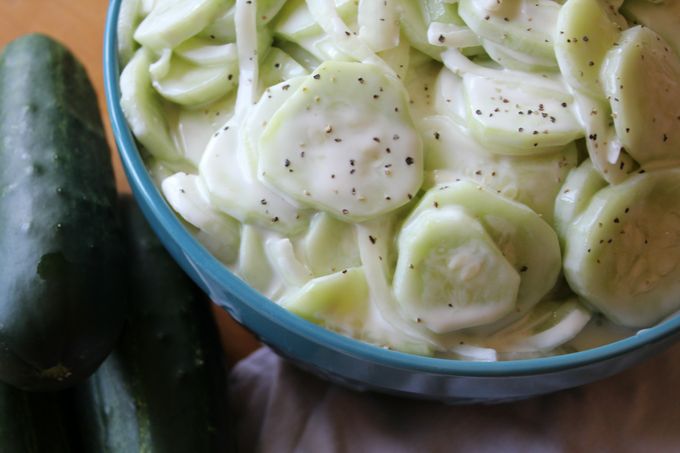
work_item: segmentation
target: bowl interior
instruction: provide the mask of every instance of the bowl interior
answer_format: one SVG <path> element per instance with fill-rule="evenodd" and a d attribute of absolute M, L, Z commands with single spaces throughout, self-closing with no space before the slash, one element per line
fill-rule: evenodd
<path fill-rule="evenodd" d="M 359 358 L 363 361 L 400 369 L 406 369 L 419 372 L 482 377 L 532 375 L 585 366 L 626 354 L 647 344 L 661 341 L 674 334 L 680 329 L 680 317 L 674 317 L 626 339 L 588 350 L 558 356 L 500 362 L 474 362 L 417 356 L 384 349 L 337 334 L 299 318 L 262 296 L 237 277 L 205 250 L 181 224 L 154 184 L 146 169 L 120 106 L 119 73 L 120 69 L 117 56 L 116 27 L 121 0 L 111 0 L 108 12 L 104 44 L 104 71 L 107 107 L 118 150 L 134 194 L 144 213 L 161 240 L 190 276 L 220 305 L 240 321 L 240 307 L 245 307 L 273 323 L 306 338 L 312 343 Z M 267 342 L 267 333 L 259 331 L 257 326 L 246 325 Z M 218 282 L 218 288 L 211 282 Z"/>

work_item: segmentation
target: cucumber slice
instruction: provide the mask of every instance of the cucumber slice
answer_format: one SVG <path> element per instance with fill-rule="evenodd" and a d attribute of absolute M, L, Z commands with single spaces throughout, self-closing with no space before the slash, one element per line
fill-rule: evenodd
<path fill-rule="evenodd" d="M 553 212 L 555 208 L 555 199 L 569 171 L 577 165 L 578 151 L 573 144 L 557 152 L 533 157 L 499 155 L 483 147 L 460 126 L 450 118 L 438 115 L 424 119 L 421 124 L 424 141 L 426 158 L 425 169 L 433 174 L 434 183 L 441 185 L 457 179 L 470 179 L 508 198 L 525 204 L 541 216 L 549 224 L 553 224 Z"/>
<path fill-rule="evenodd" d="M 295 43 L 299 44 L 302 39 L 313 37 L 319 37 L 324 34 L 323 29 L 314 19 L 308 8 L 305 0 L 289 0 L 278 15 L 271 25 L 275 36 Z M 338 14 L 343 21 L 350 23 L 356 20 L 358 9 L 358 2 L 355 0 L 336 0 L 335 3 Z"/>
<path fill-rule="evenodd" d="M 405 78 L 409 68 L 410 63 L 411 47 L 407 39 L 401 38 L 399 42 L 398 46 L 392 48 L 381 52 L 378 55 L 392 70 L 396 75 L 396 77 L 402 80 Z"/>
<path fill-rule="evenodd" d="M 258 228 L 251 225 L 243 224 L 241 230 L 241 239 L 239 251 L 238 263 L 236 267 L 236 273 L 247 283 L 255 289 L 266 296 L 271 297 L 278 289 L 280 285 L 267 258 L 264 247 L 264 240 L 261 233 Z"/>
<path fill-rule="evenodd" d="M 575 91 L 574 104 L 577 115 L 587 134 L 586 145 L 588 153 L 594 167 L 609 184 L 617 184 L 626 179 L 629 174 L 637 168 L 637 164 L 624 149 L 614 129 L 610 107 L 606 101 L 599 100 Z"/>
<path fill-rule="evenodd" d="M 321 276 L 341 271 L 361 264 L 355 231 L 350 224 L 342 222 L 323 212 L 319 212 L 311 220 L 310 227 L 301 244 L 306 262 L 314 275 Z"/>
<path fill-rule="evenodd" d="M 299 288 L 306 284 L 313 276 L 307 267 L 298 259 L 291 241 L 286 237 L 268 237 L 265 242 L 265 252 L 269 261 L 272 265 L 274 272 L 284 281 L 286 291 L 296 288 Z"/>
<path fill-rule="evenodd" d="M 436 207 L 423 210 L 405 224 L 398 238 L 399 256 L 393 282 L 395 294 L 404 314 L 434 332 L 441 334 L 461 329 L 490 323 L 508 314 L 514 308 L 520 282 L 520 275 L 504 257 L 499 249 L 480 223 L 459 206 L 448 206 L 440 209 Z"/>
<path fill-rule="evenodd" d="M 595 168 L 590 160 L 586 160 L 579 167 L 572 170 L 567 177 L 563 187 L 560 190 L 555 202 L 554 213 L 556 230 L 563 246 L 567 230 L 570 226 L 589 204 L 593 196 L 601 189 L 605 187 L 607 183 Z"/>
<path fill-rule="evenodd" d="M 437 77 L 442 67 L 440 63 L 431 59 L 426 55 L 416 50 L 411 49 L 409 60 L 409 67 L 404 82 L 406 88 L 409 96 L 410 110 L 412 118 L 416 121 L 420 119 L 431 115 L 435 113 L 434 106 L 434 89 Z"/>
<path fill-rule="evenodd" d="M 436 78 L 434 90 L 434 108 L 436 113 L 447 116 L 460 125 L 466 125 L 467 117 L 467 107 L 466 103 L 462 77 L 455 74 L 447 68 L 443 67 Z"/>
<path fill-rule="evenodd" d="M 237 83 L 238 73 L 238 63 L 235 52 L 228 56 L 222 54 L 222 58 L 232 58 L 228 61 L 224 61 L 218 65 L 197 65 L 178 57 L 172 56 L 167 73 L 152 71 L 151 77 L 153 86 L 159 94 L 169 101 L 188 107 L 194 108 L 211 103 L 224 96 L 234 89 Z"/>
<path fill-rule="evenodd" d="M 562 8 L 559 14 L 555 30 L 555 52 L 560 69 L 566 81 L 573 87 L 593 97 L 603 99 L 604 95 L 599 78 L 599 74 L 602 62 L 607 52 L 617 41 L 623 28 L 621 23 L 617 23 L 610 8 L 600 0 L 568 0 Z"/>
<path fill-rule="evenodd" d="M 479 221 L 496 244 L 507 261 L 520 273 L 521 281 L 517 296 L 516 311 L 524 312 L 537 303 L 554 286 L 560 271 L 561 259 L 559 242 L 553 229 L 533 211 L 526 206 L 506 198 L 469 180 L 462 179 L 429 189 L 409 218 L 415 218 L 422 211 L 433 208 L 440 209 L 449 206 L 459 206 L 465 209 L 466 213 Z"/>
<path fill-rule="evenodd" d="M 198 65 L 232 65 L 238 60 L 236 43 L 220 44 L 215 44 L 214 40 L 197 37 L 188 40 L 174 49 L 174 53 L 181 57 L 188 62 Z"/>
<path fill-rule="evenodd" d="M 421 52 L 436 60 L 441 61 L 441 57 L 442 47 L 430 44 L 428 37 L 428 26 L 421 10 L 420 3 L 416 0 L 399 0 L 401 13 L 400 18 L 401 32 L 408 40 L 411 46 Z"/>
<path fill-rule="evenodd" d="M 197 176 L 184 173 L 177 173 L 163 180 L 161 187 L 164 196 L 173 209 L 186 221 L 198 229 L 197 238 L 207 249 L 221 261 L 226 264 L 233 262 L 237 256 L 239 245 L 239 234 L 240 224 L 234 219 L 215 211 L 208 201 L 200 180 Z"/>
<path fill-rule="evenodd" d="M 379 52 L 396 47 L 399 43 L 399 37 L 398 0 L 359 0 L 357 15 L 358 36 L 375 52 Z"/>
<path fill-rule="evenodd" d="M 244 132 L 242 136 L 251 170 L 254 175 L 257 170 L 259 155 L 259 150 L 257 146 L 261 136 L 272 117 L 299 87 L 305 81 L 305 77 L 296 77 L 266 89 L 260 99 L 249 111 L 243 123 Z"/>
<path fill-rule="evenodd" d="M 680 30 L 680 2 L 672 0 L 660 2 L 652 2 L 648 0 L 628 0 L 623 3 L 621 10 L 624 16 L 628 18 L 631 23 L 637 25 L 643 25 L 652 29 L 666 40 L 679 56 L 680 54 L 680 35 L 677 30 Z"/>
<path fill-rule="evenodd" d="M 406 204 L 418 190 L 422 181 L 422 145 L 408 113 L 408 103 L 402 86 L 397 80 L 384 74 L 379 67 L 368 64 L 336 62 L 326 62 L 317 69 L 271 118 L 260 139 L 258 176 L 268 184 L 301 203 L 326 211 L 345 221 L 359 221 L 384 214 Z"/>
<path fill-rule="evenodd" d="M 223 6 L 222 0 L 171 0 L 157 2 L 150 13 L 139 25 L 134 35 L 135 40 L 144 46 L 158 53 L 165 49 L 172 49 L 189 38 L 197 34 L 209 24 L 221 10 Z"/>
<path fill-rule="evenodd" d="M 529 72 L 553 72 L 558 70 L 557 61 L 553 58 L 546 58 L 517 51 L 492 41 L 483 39 L 482 44 L 484 49 L 490 58 L 505 68 Z"/>
<path fill-rule="evenodd" d="M 680 300 L 677 296 L 680 289 L 680 229 L 678 221 L 680 214 L 680 201 L 676 195 L 680 184 L 680 170 L 675 168 L 634 175 L 621 184 L 604 188 L 597 193 L 583 212 L 567 229 L 564 271 L 571 288 L 586 301 L 601 311 L 610 319 L 620 325 L 638 328 L 651 326 L 680 308 Z"/>
<path fill-rule="evenodd" d="M 526 316 L 495 334 L 489 339 L 488 344 L 499 352 L 504 359 L 511 359 L 528 355 L 545 354 L 571 340 L 584 328 L 591 318 L 591 312 L 581 305 L 576 297 L 561 301 L 548 301 L 542 302 L 532 309 Z"/>
<path fill-rule="evenodd" d="M 663 39 L 649 28 L 637 26 L 623 32 L 618 45 L 608 52 L 602 67 L 602 83 L 612 109 L 612 115 L 617 135 L 625 150 L 642 165 L 654 162 L 677 160 L 680 156 L 680 59 Z"/>
<path fill-rule="evenodd" d="M 234 112 L 235 97 L 233 93 L 205 107 L 197 109 L 191 109 L 183 108 L 179 110 L 176 126 L 173 131 L 175 133 L 181 148 L 186 158 L 197 168 L 212 135 L 222 128 L 224 125 L 225 118 L 230 118 Z"/>
<path fill-rule="evenodd" d="M 177 161 L 182 157 L 170 134 L 169 127 L 165 119 L 165 112 L 151 85 L 151 80 L 149 74 L 150 54 L 147 50 L 142 48 L 137 51 L 132 59 L 122 72 L 120 77 L 121 99 L 121 106 L 130 127 L 136 138 L 148 152 L 162 160 Z"/>
<path fill-rule="evenodd" d="M 264 91 L 267 88 L 285 81 L 308 74 L 307 70 L 284 51 L 276 47 L 272 47 L 267 54 L 260 66 L 259 71 L 260 91 Z"/>
<path fill-rule="evenodd" d="M 491 146 L 505 154 L 524 155 L 555 151 L 551 148 L 563 146 L 584 135 L 583 129 L 569 107 L 574 99 L 565 91 L 558 91 L 517 81 L 508 81 L 502 78 L 502 72 L 495 78 L 468 73 L 463 76 L 463 84 L 468 106 L 467 116 L 470 129 L 473 134 L 481 143 Z"/>
<path fill-rule="evenodd" d="M 125 67 L 132 58 L 136 50 L 139 46 L 134 40 L 133 35 L 136 28 L 141 20 L 140 9 L 140 0 L 123 0 L 121 3 L 117 25 L 117 45 L 119 61 L 121 67 Z"/>
<path fill-rule="evenodd" d="M 223 43 L 232 43 L 236 42 L 235 17 L 235 6 L 233 1 L 228 1 L 228 5 L 223 6 L 221 12 L 217 14 L 215 18 L 198 34 L 198 36 Z"/>
<path fill-rule="evenodd" d="M 299 290 L 289 296 L 283 298 L 280 303 L 283 307 L 300 316 L 310 321 L 350 335 L 356 335 L 362 332 L 369 310 L 369 293 L 364 271 L 359 267 L 345 269 L 329 275 L 312 279 Z"/>
<path fill-rule="evenodd" d="M 230 120 L 222 129 L 212 136 L 199 165 L 199 174 L 207 190 L 211 204 L 219 210 L 237 219 L 243 223 L 252 223 L 287 234 L 294 234 L 304 229 L 308 220 L 308 214 L 277 193 L 268 188 L 255 177 L 247 154 L 242 136 L 239 132 L 240 126 L 237 122 Z"/>
<path fill-rule="evenodd" d="M 510 49 L 544 59 L 554 60 L 553 39 L 552 35 L 560 8 L 560 4 L 547 0 L 526 0 L 495 2 L 485 2 L 477 0 L 459 0 L 459 13 L 467 25 L 478 35 L 482 38 L 502 45 Z"/>

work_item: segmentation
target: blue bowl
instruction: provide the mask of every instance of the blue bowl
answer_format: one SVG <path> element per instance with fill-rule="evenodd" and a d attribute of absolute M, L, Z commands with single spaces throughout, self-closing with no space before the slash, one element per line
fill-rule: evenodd
<path fill-rule="evenodd" d="M 521 399 L 578 386 L 613 375 L 648 357 L 673 343 L 680 334 L 680 316 L 627 338 L 598 348 L 559 356 L 515 361 L 483 363 L 425 357 L 387 350 L 340 335 L 306 321 L 280 307 L 254 290 L 233 274 L 199 244 L 181 224 L 154 184 L 146 169 L 120 106 L 119 73 L 116 28 L 121 0 L 111 0 L 108 12 L 104 44 L 104 76 L 108 111 L 119 153 L 134 195 L 143 212 L 164 245 L 187 273 L 215 302 L 277 352 L 303 368 L 334 382 L 356 389 L 376 391 L 415 398 L 439 400 L 449 403 L 490 403 Z"/>

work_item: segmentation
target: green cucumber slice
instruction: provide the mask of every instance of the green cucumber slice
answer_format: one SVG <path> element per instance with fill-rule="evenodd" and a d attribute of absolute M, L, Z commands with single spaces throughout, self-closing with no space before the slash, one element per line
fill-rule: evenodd
<path fill-rule="evenodd" d="M 172 56 L 167 72 L 161 71 L 157 75 L 153 70 L 151 75 L 153 87 L 161 96 L 170 101 L 187 107 L 196 108 L 213 102 L 224 96 L 234 89 L 237 83 L 238 75 L 238 65 L 236 53 L 232 52 L 228 55 L 221 55 L 220 58 L 231 58 L 216 65 L 198 65 L 178 57 Z"/>
<path fill-rule="evenodd" d="M 207 249 L 221 261 L 226 264 L 233 262 L 237 257 L 239 246 L 239 235 L 240 225 L 236 220 L 214 210 L 208 201 L 205 191 L 201 186 L 201 182 L 197 175 L 182 173 L 177 173 L 163 180 L 161 187 L 163 194 L 170 205 L 184 220 L 198 229 L 196 237 Z"/>
<path fill-rule="evenodd" d="M 593 165 L 589 159 L 582 163 L 579 167 L 570 171 L 562 188 L 560 189 L 555 202 L 554 208 L 555 228 L 561 241 L 563 242 L 569 227 L 589 204 L 593 196 L 601 189 L 605 187 L 607 183 Z"/>
<path fill-rule="evenodd" d="M 207 190 L 211 204 L 221 211 L 237 219 L 243 223 L 252 223 L 287 234 L 294 234 L 304 229 L 308 220 L 308 214 L 286 199 L 260 182 L 254 175 L 238 123 L 231 120 L 224 125 L 222 129 L 213 135 L 200 162 L 199 174 Z"/>
<path fill-rule="evenodd" d="M 447 206 L 440 209 L 436 207 L 424 210 L 409 220 L 400 232 L 398 241 L 399 255 L 393 282 L 395 294 L 404 314 L 436 333 L 443 334 L 464 328 L 487 324 L 500 319 L 514 309 L 521 276 L 504 257 L 499 249 L 480 223 L 459 206 Z"/>
<path fill-rule="evenodd" d="M 670 161 L 680 159 L 680 58 L 658 34 L 646 27 L 637 26 L 623 32 L 618 44 L 607 53 L 602 68 L 602 84 L 611 106 L 615 130 L 621 144 L 629 154 L 643 166 L 652 162 Z"/>
<path fill-rule="evenodd" d="M 162 160 L 177 161 L 182 157 L 170 134 L 169 127 L 165 119 L 165 112 L 151 85 L 151 79 L 149 73 L 149 67 L 151 63 L 150 54 L 147 50 L 142 48 L 137 51 L 131 61 L 123 70 L 120 77 L 121 99 L 121 106 L 130 127 L 136 138 L 148 152 Z"/>
<path fill-rule="evenodd" d="M 488 2 L 476 0 L 459 0 L 459 14 L 468 26 L 482 38 L 502 45 L 510 49 L 540 58 L 554 61 L 553 39 L 552 35 L 560 8 L 560 4 L 547 0 L 526 0 L 495 2 Z"/>
<path fill-rule="evenodd" d="M 660 35 L 668 42 L 678 55 L 680 55 L 680 35 L 677 30 L 680 30 L 680 2 L 670 0 L 659 2 L 654 2 L 647 0 L 626 0 L 621 7 L 621 12 L 633 25 L 643 25 L 650 28 Z"/>
<path fill-rule="evenodd" d="M 496 153 L 482 146 L 466 132 L 465 128 L 449 117 L 439 115 L 424 119 L 421 123 L 421 130 L 424 140 L 426 160 L 424 169 L 432 174 L 433 183 L 439 185 L 458 179 L 470 179 L 508 198 L 525 204 L 541 216 L 548 224 L 553 224 L 553 212 L 555 208 L 555 199 L 569 171 L 577 165 L 578 153 L 576 147 L 572 144 L 557 152 L 535 156 L 507 156 Z"/>
<path fill-rule="evenodd" d="M 623 183 L 605 188 L 597 192 L 581 215 L 567 228 L 564 272 L 571 288 L 581 297 L 617 324 L 638 328 L 651 326 L 680 308 L 680 300 L 677 295 L 680 290 L 680 222 L 680 200 L 677 195 L 680 184 L 680 169 L 674 168 L 633 175 Z"/>
<path fill-rule="evenodd" d="M 418 190 L 422 181 L 422 144 L 408 112 L 408 102 L 401 83 L 374 65 L 333 61 L 322 64 L 273 115 L 260 138 L 258 176 L 268 184 L 301 203 L 328 212 L 345 221 L 360 221 L 384 214 L 405 205 Z"/>
<path fill-rule="evenodd" d="M 172 129 L 185 156 L 197 169 L 205 149 L 213 135 L 224 126 L 225 118 L 230 118 L 233 114 L 235 102 L 235 95 L 233 92 L 217 101 L 207 106 L 196 109 L 181 108 L 178 113 L 176 125 L 173 125 Z"/>
<path fill-rule="evenodd" d="M 582 91 L 592 97 L 600 99 L 605 98 L 599 79 L 599 73 L 602 62 L 608 50 L 616 43 L 623 28 L 622 24 L 617 22 L 610 8 L 600 0 L 568 0 L 562 7 L 558 17 L 555 32 L 555 52 L 560 69 L 566 81 L 574 88 Z"/>
<path fill-rule="evenodd" d="M 282 299 L 280 303 L 283 307 L 300 316 L 310 321 L 350 335 L 360 333 L 363 329 L 369 311 L 369 294 L 365 276 L 363 270 L 359 267 L 345 269 L 335 273 L 312 279 L 298 291 Z"/>
<path fill-rule="evenodd" d="M 310 223 L 309 230 L 301 242 L 306 263 L 315 276 L 320 276 L 329 274 L 353 267 L 361 265 L 355 230 L 351 225 L 338 220 L 323 211 L 314 215 Z"/>
<path fill-rule="evenodd" d="M 534 305 L 553 288 L 560 272 L 561 264 L 560 246 L 554 230 L 536 213 L 524 205 L 506 198 L 470 180 L 463 179 L 434 187 L 425 194 L 406 222 L 428 209 L 439 209 L 449 206 L 460 206 L 472 217 L 479 221 L 494 241 L 505 258 L 520 274 L 521 281 L 517 297 L 516 310 L 524 312 Z"/>
<path fill-rule="evenodd" d="M 463 84 L 468 106 L 467 117 L 470 130 L 481 143 L 491 146 L 507 154 L 527 155 L 555 151 L 551 148 L 563 146 L 584 135 L 584 131 L 569 107 L 574 99 L 565 91 L 559 91 L 518 81 L 506 81 L 500 72 L 497 78 L 468 73 L 463 75 Z"/>
<path fill-rule="evenodd" d="M 139 25 L 134 35 L 135 40 L 144 46 L 158 53 L 165 49 L 172 49 L 189 38 L 197 34 L 209 24 L 221 10 L 223 6 L 222 0 L 173 0 L 157 2 L 150 13 Z"/>

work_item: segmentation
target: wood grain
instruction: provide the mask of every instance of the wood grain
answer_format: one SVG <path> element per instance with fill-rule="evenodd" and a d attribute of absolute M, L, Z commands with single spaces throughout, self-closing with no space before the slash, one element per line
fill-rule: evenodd
<path fill-rule="evenodd" d="M 103 36 L 108 2 L 103 0 L 0 0 L 0 48 L 4 47 L 7 43 L 24 34 L 37 32 L 46 34 L 58 40 L 67 46 L 85 66 L 98 94 L 98 100 L 107 133 L 107 137 L 111 148 L 118 189 L 122 192 L 129 192 L 129 187 L 124 175 L 114 144 L 106 111 L 103 84 L 102 57 Z M 216 318 L 221 331 L 222 342 L 229 362 L 233 362 L 245 356 L 258 346 L 252 335 L 238 325 L 222 309 L 214 309 Z"/>

